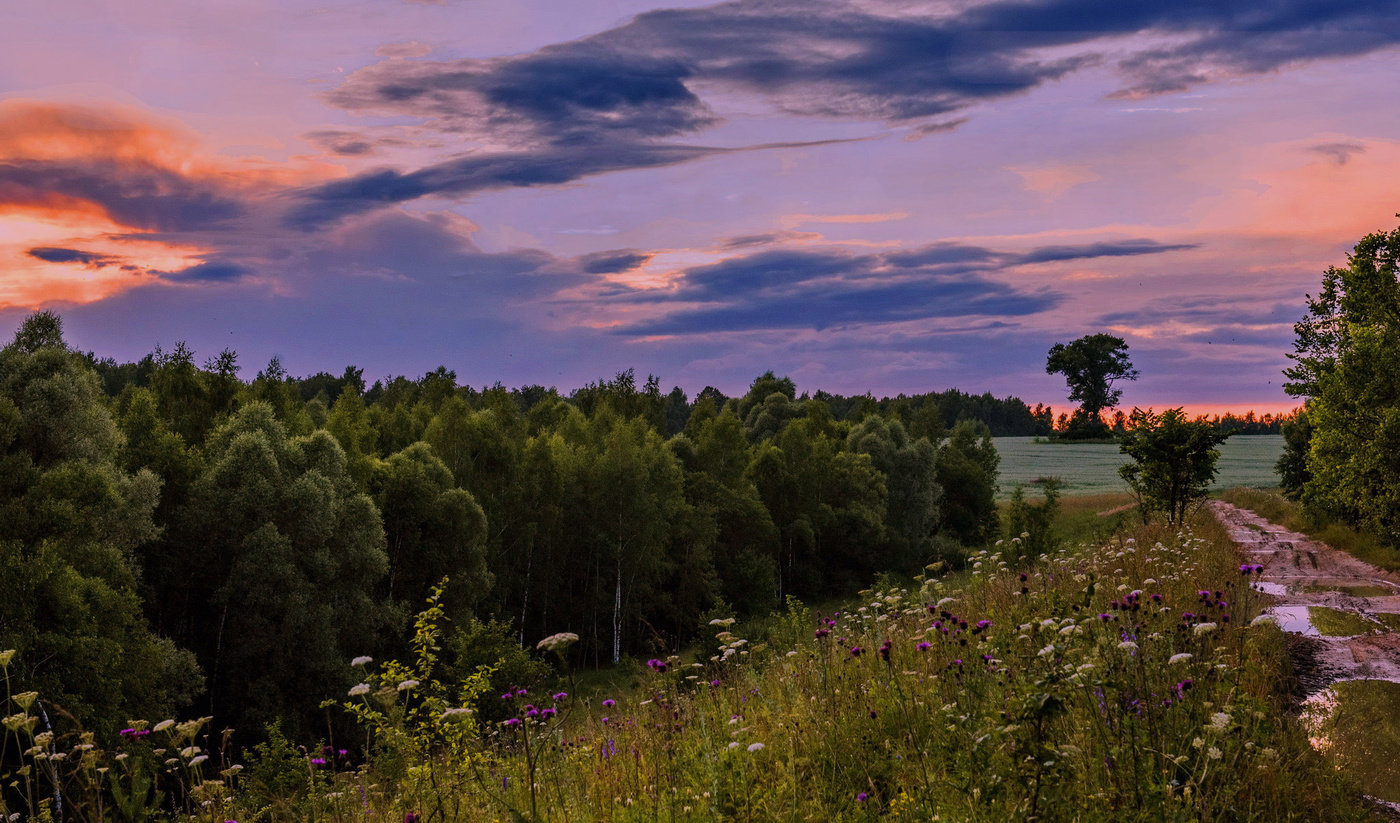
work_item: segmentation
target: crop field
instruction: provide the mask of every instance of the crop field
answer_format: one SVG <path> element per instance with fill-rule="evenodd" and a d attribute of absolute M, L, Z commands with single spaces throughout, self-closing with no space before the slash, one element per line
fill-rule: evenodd
<path fill-rule="evenodd" d="M 1000 437 L 993 440 L 1001 458 L 999 479 L 1002 498 L 1008 497 L 1017 484 L 1024 484 L 1030 492 L 1039 478 L 1058 477 L 1064 482 L 1063 493 L 1071 495 L 1101 494 L 1124 491 L 1126 487 L 1117 470 L 1128 458 L 1120 453 L 1116 444 L 1093 443 L 1083 444 L 1038 443 L 1034 437 Z M 1222 443 L 1215 488 L 1228 488 L 1240 486 L 1273 487 L 1279 482 L 1273 466 L 1283 452 L 1283 438 L 1279 435 L 1237 435 Z"/>

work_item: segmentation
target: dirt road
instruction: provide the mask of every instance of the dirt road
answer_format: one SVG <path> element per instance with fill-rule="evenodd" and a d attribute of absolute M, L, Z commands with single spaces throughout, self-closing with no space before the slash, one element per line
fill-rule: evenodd
<path fill-rule="evenodd" d="M 1250 512 L 1217 500 L 1207 504 L 1245 554 L 1247 562 L 1264 566 L 1264 574 L 1254 576 L 1256 590 L 1271 596 L 1274 602 L 1268 609 L 1283 630 L 1309 638 L 1301 650 L 1314 665 L 1300 667 L 1300 681 L 1309 694 L 1339 680 L 1366 679 L 1400 682 L 1400 578 L 1296 532 L 1290 532 Z"/>

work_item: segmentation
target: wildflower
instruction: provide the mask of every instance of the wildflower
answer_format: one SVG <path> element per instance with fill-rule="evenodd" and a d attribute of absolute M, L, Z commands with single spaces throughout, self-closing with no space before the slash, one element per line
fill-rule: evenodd
<path fill-rule="evenodd" d="M 466 716 L 472 713 L 472 710 L 467 708 L 451 708 L 446 710 L 440 715 L 440 719 L 445 720 L 450 720 Z M 345 750 L 341 750 L 341 757 L 345 757 Z"/>
<path fill-rule="evenodd" d="M 1209 725 L 1210 729 L 1218 732 L 1227 729 L 1231 720 L 1231 716 L 1227 713 L 1221 712 L 1217 712 L 1212 715 Z"/>
<path fill-rule="evenodd" d="M 515 692 L 515 698 L 524 697 L 528 695 L 528 689 L 524 688 L 518 688 Z"/>
<path fill-rule="evenodd" d="M 927 651 L 932 648 L 931 644 L 927 642 L 920 642 L 916 647 L 918 651 Z"/>
<path fill-rule="evenodd" d="M 576 633 L 570 632 L 561 632 L 544 638 L 537 643 L 537 649 L 561 653 L 570 645 L 578 641 L 579 637 Z"/>
<path fill-rule="evenodd" d="M 616 705 L 616 701 L 612 699 L 606 699 L 602 701 L 602 706 L 610 708 Z"/>
<path fill-rule="evenodd" d="M 197 756 L 190 760 L 189 765 L 193 767 L 193 766 L 197 766 L 204 762 L 208 760 L 208 755 L 201 754 Z"/>
<path fill-rule="evenodd" d="M 542 710 L 540 715 L 543 717 L 553 717 L 557 715 L 557 708 L 549 707 Z"/>
<path fill-rule="evenodd" d="M 357 656 L 351 662 L 351 666 L 363 666 L 373 662 L 373 658 L 369 656 Z"/>
<path fill-rule="evenodd" d="M 565 692 L 560 692 L 552 695 L 552 699 L 557 702 L 566 699 L 569 695 Z"/>
<path fill-rule="evenodd" d="M 892 645 L 891 641 L 887 639 L 883 643 L 879 650 L 879 654 L 886 663 L 890 662 L 890 654 Z"/>
<path fill-rule="evenodd" d="M 665 673 L 668 667 L 667 662 L 659 659 L 653 658 L 648 661 L 648 667 L 659 673 Z"/>
<path fill-rule="evenodd" d="M 1207 751 L 1207 755 L 1209 759 L 1216 760 L 1220 759 L 1222 756 L 1222 751 L 1218 748 L 1212 746 Z"/>
<path fill-rule="evenodd" d="M 1118 648 L 1128 651 L 1134 651 L 1138 649 L 1138 645 L 1132 641 L 1123 641 L 1118 644 Z"/>
<path fill-rule="evenodd" d="M 756 752 L 761 750 L 764 748 L 764 744 L 760 742 L 756 742 L 751 744 L 747 747 L 747 751 L 752 752 Z"/>
<path fill-rule="evenodd" d="M 404 815 L 403 823 L 418 823 L 419 819 L 419 815 L 414 812 L 409 812 Z"/>
<path fill-rule="evenodd" d="M 1211 622 L 1197 624 L 1194 628 L 1194 634 L 1197 636 L 1201 636 L 1211 632 L 1217 629 L 1217 624 L 1212 622 Z"/>
<path fill-rule="evenodd" d="M 510 691 L 505 693 L 501 695 L 501 700 L 510 700 L 515 696 Z"/>
<path fill-rule="evenodd" d="M 720 686 L 720 682 L 717 678 L 716 680 L 712 680 L 710 684 L 713 687 L 718 687 Z"/>
<path fill-rule="evenodd" d="M 349 691 L 349 696 L 361 696 L 369 693 L 371 687 L 366 683 L 359 683 L 351 688 Z"/>
<path fill-rule="evenodd" d="M 821 639 L 828 636 L 831 632 L 827 629 L 823 628 L 819 628 L 814 632 L 815 639 Z"/>
<path fill-rule="evenodd" d="M 600 719 L 602 723 L 606 724 L 610 722 L 610 718 L 608 716 L 604 716 Z"/>
<path fill-rule="evenodd" d="M 868 793 L 862 792 L 856 795 L 856 800 L 860 803 L 864 803 L 868 801 L 869 797 Z"/>
<path fill-rule="evenodd" d="M 1267 623 L 1272 623 L 1277 624 L 1277 620 L 1273 614 L 1261 614 L 1252 620 L 1250 624 L 1252 626 L 1258 626 Z"/>
<path fill-rule="evenodd" d="M 511 718 L 503 722 L 505 726 L 516 726 L 520 725 L 522 721 L 518 718 Z"/>
<path fill-rule="evenodd" d="M 326 765 L 327 761 L 322 758 L 312 758 L 310 762 L 313 766 L 322 766 Z"/>
<path fill-rule="evenodd" d="M 160 732 L 170 728 L 175 725 L 175 720 L 168 719 L 158 723 L 153 727 L 153 731 Z"/>
<path fill-rule="evenodd" d="M 864 651 L 864 649 L 858 646 L 855 646 L 850 649 L 850 654 L 854 657 L 859 657 Z"/>
<path fill-rule="evenodd" d="M 398 684 L 397 689 L 399 691 L 407 691 L 419 686 L 419 681 L 410 679 L 402 681 Z"/>
<path fill-rule="evenodd" d="M 1188 662 L 1193 658 L 1193 655 L 1189 653 L 1179 653 L 1171 656 L 1168 661 L 1169 664 L 1183 663 Z"/>

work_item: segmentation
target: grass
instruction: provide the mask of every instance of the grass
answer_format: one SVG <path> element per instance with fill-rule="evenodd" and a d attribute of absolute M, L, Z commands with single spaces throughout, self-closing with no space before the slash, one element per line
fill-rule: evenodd
<path fill-rule="evenodd" d="M 1304 593 L 1338 592 L 1349 596 L 1366 598 L 1388 596 L 1400 593 L 1390 587 L 1375 585 L 1340 585 L 1336 586 L 1320 585 L 1308 585 L 1301 588 Z"/>
<path fill-rule="evenodd" d="M 1254 512 L 1261 517 L 1295 532 L 1299 532 L 1387 571 L 1400 571 L 1400 551 L 1385 545 L 1374 536 L 1360 532 L 1340 522 L 1316 522 L 1304 513 L 1300 504 L 1286 498 L 1275 489 L 1232 488 L 1220 493 L 1221 500 Z"/>
<path fill-rule="evenodd" d="M 1400 802 L 1400 730 L 1394 706 L 1400 705 L 1400 684 L 1376 680 L 1356 680 L 1337 683 L 1308 701 L 1306 717 L 1315 739 L 1360 785 L 1367 794 L 1392 802 Z"/>
<path fill-rule="evenodd" d="M 1023 484 L 1032 494 L 1036 485 L 1042 478 L 1057 477 L 1064 481 L 1063 493 L 1067 496 L 1123 492 L 1126 487 L 1116 471 L 1128 458 L 1120 453 L 1116 443 L 1049 442 L 1032 437 L 1004 437 L 993 439 L 1001 458 L 1000 481 L 1002 497 L 1008 496 L 1017 484 Z M 1283 441 L 1280 435 L 1237 436 L 1221 444 L 1215 488 L 1242 486 L 1273 487 L 1279 482 L 1273 468 L 1283 451 Z"/>
<path fill-rule="evenodd" d="M 195 748 L 175 749 L 169 729 L 126 741 L 110 752 L 73 740 L 54 741 L 54 750 L 72 753 L 58 768 L 99 777 L 106 768 L 127 788 L 146 772 L 169 797 L 171 819 L 400 823 L 408 814 L 432 823 L 503 821 L 664 821 L 1083 820 L 1190 821 L 1367 819 L 1346 780 L 1310 748 L 1305 730 L 1288 713 L 1290 668 L 1284 637 L 1275 625 L 1249 625 L 1261 604 L 1238 574 L 1239 557 L 1220 526 L 1202 518 L 1192 530 L 1144 529 L 1057 551 L 1020 570 L 994 549 L 974 554 L 964 572 L 881 587 L 839 614 L 815 613 L 799 604 L 764 623 L 763 641 L 742 624 L 715 626 L 718 654 L 659 660 L 618 680 L 590 674 L 587 688 L 503 696 L 513 720 L 485 725 L 459 708 L 482 682 L 446 683 L 434 679 L 434 620 L 420 618 L 416 663 L 371 665 L 364 687 L 345 704 L 367 725 L 369 756 L 317 758 L 317 749 L 264 754 L 249 761 L 246 773 L 194 764 Z M 65 796 L 65 812 L 80 820 L 94 820 L 97 796 L 72 778 Z M 1064 523 L 1084 523 L 1114 498 L 1067 503 Z M 0 713 L 26 713 L 11 699 Z"/>
<path fill-rule="evenodd" d="M 1372 633 L 1381 628 L 1378 624 L 1355 613 L 1324 607 L 1309 607 L 1309 620 L 1322 636 L 1345 637 Z"/>

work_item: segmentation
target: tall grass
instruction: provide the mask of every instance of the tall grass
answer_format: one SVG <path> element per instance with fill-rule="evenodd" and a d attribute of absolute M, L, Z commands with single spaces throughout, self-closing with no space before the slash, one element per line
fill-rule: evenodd
<path fill-rule="evenodd" d="M 109 751 L 91 745 L 91 737 L 49 741 L 39 750 L 19 719 L 9 735 L 68 786 L 67 816 L 77 820 L 139 819 L 101 804 L 109 792 L 61 775 L 149 772 L 169 796 L 144 800 L 188 820 L 296 820 L 466 823 L 470 821 L 957 820 L 1114 820 L 1177 821 L 1366 819 L 1349 786 L 1309 748 L 1305 733 L 1287 713 L 1289 670 L 1283 634 L 1270 622 L 1250 625 L 1259 607 L 1223 530 L 1204 520 L 1192 531 L 1151 530 L 1041 556 L 1023 570 L 1007 564 L 1014 546 L 976 553 L 968 571 L 870 592 L 849 612 L 816 614 L 796 603 L 769 625 L 764 642 L 749 642 L 741 626 L 716 620 L 714 654 L 652 660 L 635 688 L 581 697 L 570 685 L 548 695 L 511 691 L 498 697 L 512 716 L 502 724 L 482 724 L 465 708 L 484 682 L 441 683 L 434 656 L 441 621 L 431 608 L 418 622 L 417 662 L 365 666 L 365 682 L 343 702 L 365 722 L 365 754 L 271 746 L 249 759 L 247 771 L 201 769 L 160 735 L 127 737 Z M 51 810 L 47 783 L 24 807 L 4 810 L 41 816 Z M 15 718 L 33 714 L 10 698 Z"/>
<path fill-rule="evenodd" d="M 1309 516 L 1300 504 L 1285 497 L 1276 490 L 1248 488 L 1232 488 L 1221 493 L 1220 498 L 1226 502 L 1251 511 L 1263 518 L 1296 532 L 1300 532 L 1380 568 L 1390 571 L 1400 571 L 1400 550 L 1384 545 L 1376 536 L 1357 531 L 1344 523 Z"/>

